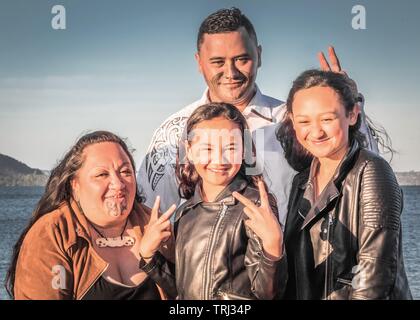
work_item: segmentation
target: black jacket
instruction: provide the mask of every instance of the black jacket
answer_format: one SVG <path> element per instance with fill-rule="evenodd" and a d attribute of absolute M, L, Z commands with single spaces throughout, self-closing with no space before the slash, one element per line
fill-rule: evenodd
<path fill-rule="evenodd" d="M 187 201 L 177 210 L 174 226 L 176 241 L 175 270 L 178 299 L 200 300 L 215 299 L 272 299 L 280 296 L 284 292 L 287 276 L 287 263 L 285 254 L 277 261 L 271 260 L 263 254 L 261 241 L 243 222 L 247 218 L 243 211 L 244 206 L 231 196 L 233 191 L 237 191 L 256 203 L 259 201 L 259 190 L 251 186 L 245 179 L 238 175 L 218 196 L 215 202 L 204 202 L 201 197 L 200 188 L 196 188 L 195 195 Z M 158 254 L 144 270 L 167 291 L 169 269 L 162 256 Z M 166 284 L 161 280 L 166 277 Z"/>
<path fill-rule="evenodd" d="M 312 188 L 313 170 L 308 169 L 295 176 L 291 192 L 285 230 L 285 242 L 289 268 L 289 277 L 285 298 L 290 299 L 412 299 L 403 263 L 401 223 L 400 219 L 403 203 L 403 196 L 392 169 L 386 161 L 374 153 L 361 148 L 355 140 L 345 157 L 341 162 L 332 179 L 316 201 L 308 197 L 308 189 Z"/>

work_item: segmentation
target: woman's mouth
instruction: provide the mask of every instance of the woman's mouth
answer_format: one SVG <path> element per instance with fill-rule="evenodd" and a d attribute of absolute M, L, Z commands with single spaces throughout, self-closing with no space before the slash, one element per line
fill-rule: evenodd
<path fill-rule="evenodd" d="M 329 140 L 329 138 L 324 138 L 326 139 L 316 140 L 311 140 L 311 143 L 317 145 L 319 145 Z"/>
<path fill-rule="evenodd" d="M 119 202 L 126 199 L 126 197 L 124 193 L 117 193 L 119 194 L 110 195 L 105 197 L 106 199 L 114 201 L 119 201 Z"/>
<path fill-rule="evenodd" d="M 219 174 L 227 173 L 228 172 L 230 168 L 207 168 L 207 170 L 214 173 Z"/>

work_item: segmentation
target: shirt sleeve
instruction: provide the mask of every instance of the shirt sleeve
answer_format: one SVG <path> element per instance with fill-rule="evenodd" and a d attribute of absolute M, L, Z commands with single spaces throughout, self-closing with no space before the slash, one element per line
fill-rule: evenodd
<path fill-rule="evenodd" d="M 137 176 L 137 180 L 141 194 L 145 197 L 145 206 L 152 207 L 156 197 L 158 194 L 161 198 L 160 208 L 162 212 L 166 211 L 172 204 L 178 205 L 181 200 L 178 194 L 178 185 L 175 173 L 176 159 L 178 150 L 178 146 L 186 123 L 187 117 L 178 117 L 174 116 L 166 121 L 155 131 L 147 153 L 141 163 Z"/>

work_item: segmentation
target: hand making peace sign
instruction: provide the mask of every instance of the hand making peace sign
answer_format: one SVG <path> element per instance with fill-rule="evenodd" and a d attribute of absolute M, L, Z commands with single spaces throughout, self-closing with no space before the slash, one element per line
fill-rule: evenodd
<path fill-rule="evenodd" d="M 338 73 L 344 74 L 346 76 L 351 80 L 353 87 L 353 89 L 356 96 L 358 94 L 358 90 L 356 82 L 348 76 L 348 74 L 342 68 L 333 46 L 329 46 L 328 49 L 328 55 L 330 62 L 330 64 L 328 61 L 325 56 L 323 52 L 318 52 L 318 57 L 321 69 L 324 71 L 332 71 Z"/>
<path fill-rule="evenodd" d="M 161 197 L 157 196 L 151 212 L 150 222 L 145 227 L 145 231 L 142 238 L 140 243 L 139 250 L 140 256 L 146 260 L 150 259 L 159 248 L 161 244 L 167 240 L 171 235 L 171 225 L 170 218 L 174 212 L 176 208 L 175 204 L 171 206 L 168 210 L 159 217 L 160 198 Z"/>
<path fill-rule="evenodd" d="M 244 213 L 250 218 L 244 222 L 262 241 L 264 252 L 268 254 L 271 258 L 277 259 L 281 257 L 283 253 L 283 233 L 277 217 L 273 212 L 270 205 L 268 195 L 265 188 L 264 183 L 260 180 L 258 184 L 261 202 L 261 206 L 258 206 L 253 202 L 237 192 L 233 192 L 233 196 L 245 206 Z"/>

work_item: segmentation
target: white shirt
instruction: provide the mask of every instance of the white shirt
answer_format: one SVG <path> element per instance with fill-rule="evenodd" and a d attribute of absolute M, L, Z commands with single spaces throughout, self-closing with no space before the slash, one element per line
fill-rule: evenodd
<path fill-rule="evenodd" d="M 263 95 L 257 87 L 256 94 L 245 109 L 243 113 L 253 134 L 253 138 L 257 153 L 257 170 L 254 174 L 262 173 L 269 190 L 276 198 L 280 222 L 284 225 L 286 219 L 288 199 L 293 179 L 296 173 L 289 165 L 285 159 L 283 150 L 279 142 L 276 138 L 276 132 L 286 110 L 286 105 L 281 101 L 271 97 Z M 154 134 L 146 155 L 142 161 L 136 178 L 141 192 L 145 198 L 145 205 L 152 207 L 157 195 L 161 198 L 160 209 L 163 213 L 173 204 L 178 205 L 183 202 L 178 193 L 178 185 L 175 172 L 177 149 L 187 120 L 194 110 L 200 106 L 210 102 L 208 98 L 208 90 L 207 88 L 201 98 L 166 119 Z M 370 149 L 377 150 L 377 145 L 366 126 L 364 112 L 361 132 L 367 132 Z M 360 107 L 363 111 L 363 102 Z"/>
<path fill-rule="evenodd" d="M 178 184 L 176 180 L 175 171 L 177 148 L 187 120 L 194 110 L 200 106 L 210 102 L 208 98 L 208 90 L 207 88 L 201 98 L 193 103 L 187 106 L 164 121 L 154 134 L 146 155 L 142 160 L 137 177 L 138 184 L 141 192 L 146 197 L 145 204 L 150 207 L 154 205 L 153 204 L 157 195 L 161 197 L 160 211 L 164 212 L 173 204 L 179 205 L 182 201 L 178 193 Z M 255 131 L 256 129 L 280 122 L 283 116 L 285 110 L 283 102 L 274 98 L 262 94 L 257 86 L 255 95 L 243 112 L 244 117 L 246 118 L 251 131 Z M 276 190 L 270 188 L 269 180 L 265 177 L 270 191 L 276 196 L 280 211 L 282 216 L 286 214 L 288 194 L 293 177 L 296 173 L 287 163 L 282 152 L 280 152 L 274 156 L 273 162 L 279 160 L 279 165 L 276 170 L 279 175 L 279 182 L 275 184 Z M 280 143 L 273 137 L 264 138 L 264 145 L 278 145 L 281 149 Z M 273 146 L 272 150 L 278 150 Z M 257 137 L 262 137 L 258 133 Z M 257 145 L 257 150 L 261 148 Z M 263 174 L 266 175 L 265 169 Z M 271 156 L 266 159 L 271 159 Z"/>

